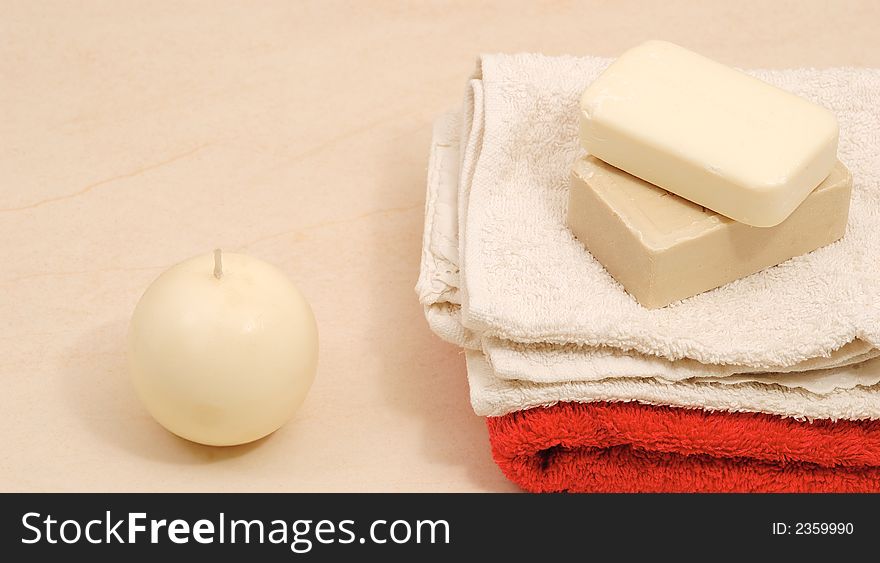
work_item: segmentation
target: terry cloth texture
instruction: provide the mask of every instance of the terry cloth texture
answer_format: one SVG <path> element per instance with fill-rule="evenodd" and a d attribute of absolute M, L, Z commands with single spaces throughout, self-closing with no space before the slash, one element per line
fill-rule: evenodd
<path fill-rule="evenodd" d="M 880 421 L 803 422 L 769 415 L 746 413 L 708 413 L 704 411 L 629 403 L 564 403 L 548 408 L 535 408 L 487 420 L 494 459 L 508 478 L 529 492 L 880 492 Z"/>
<path fill-rule="evenodd" d="M 572 235 L 565 223 L 570 166 L 581 152 L 578 139 L 578 97 L 585 87 L 608 65 L 608 59 L 514 55 L 483 56 L 465 94 L 458 146 L 459 181 L 456 194 L 435 195 L 435 213 L 456 203 L 457 218 L 436 216 L 427 222 L 428 252 L 436 246 L 457 249 L 427 262 L 428 274 L 418 288 L 425 306 L 442 301 L 461 304 L 461 325 L 474 333 L 524 343 L 549 343 L 612 347 L 675 360 L 689 358 L 708 364 L 737 365 L 772 371 L 823 356 L 858 338 L 877 348 L 880 343 L 880 219 L 880 71 L 855 69 L 752 71 L 755 76 L 832 109 L 840 123 L 839 155 L 855 178 L 848 229 L 841 241 L 716 289 L 657 310 L 646 310 L 635 302 Z M 435 278 L 430 272 L 446 272 Z"/>
<path fill-rule="evenodd" d="M 814 393 L 801 388 L 789 388 L 779 385 L 748 382 L 734 384 L 688 380 L 672 383 L 643 378 L 612 378 L 599 381 L 574 381 L 549 384 L 506 380 L 496 376 L 482 354 L 476 351 L 468 351 L 466 355 L 471 404 L 477 414 L 485 416 L 498 416 L 538 406 L 549 406 L 561 402 L 637 401 L 644 404 L 672 406 L 717 411 L 763 413 L 799 419 L 857 420 L 880 419 L 880 386 L 857 386 L 850 389 L 839 389 L 823 394 Z M 879 366 L 875 363 L 864 367 L 875 370 Z"/>
<path fill-rule="evenodd" d="M 605 59 L 499 55 L 484 57 L 468 88 L 463 112 L 442 117 L 436 124 L 429 173 L 421 274 L 417 289 L 431 327 L 444 339 L 483 354 L 489 366 L 471 379 L 473 404 L 479 414 L 494 415 L 562 400 L 596 401 L 624 385 L 631 400 L 694 402 L 702 399 L 715 408 L 823 418 L 870 418 L 878 414 L 876 389 L 868 388 L 880 381 L 880 369 L 834 369 L 876 357 L 878 269 L 866 264 L 876 258 L 880 240 L 869 232 L 877 224 L 880 159 L 874 151 L 880 126 L 880 73 L 875 70 L 840 69 L 754 72 L 757 76 L 831 107 L 841 121 L 841 158 L 852 169 L 856 180 L 847 237 L 834 245 L 661 310 L 649 311 L 639 307 L 570 234 L 564 222 L 568 169 L 579 151 L 576 125 L 578 92 L 609 62 Z M 686 381 L 700 393 L 667 393 L 670 381 Z M 511 322 L 485 323 L 481 311 L 509 309 L 497 317 Z M 559 325 L 560 331 L 524 333 L 517 327 Z M 791 310 L 795 294 L 808 296 L 802 306 L 816 315 Z M 737 386 L 728 400 L 718 396 L 722 381 Z M 585 340 L 583 331 L 567 331 L 566 326 L 588 326 L 593 336 Z M 492 286 L 475 301 L 473 284 Z M 799 394 L 816 408 L 796 409 Z M 782 317 L 797 325 L 778 332 Z"/>

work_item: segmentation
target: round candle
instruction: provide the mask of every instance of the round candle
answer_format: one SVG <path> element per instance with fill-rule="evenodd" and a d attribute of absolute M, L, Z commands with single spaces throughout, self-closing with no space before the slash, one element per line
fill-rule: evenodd
<path fill-rule="evenodd" d="M 304 399 L 315 376 L 318 350 L 317 328 L 311 308 L 296 287 L 280 270 L 265 262 L 242 254 L 218 252 L 196 257 L 171 267 L 152 283 L 138 302 L 131 321 L 129 337 L 129 367 L 136 390 L 151 415 L 168 430 L 186 439 L 209 445 L 235 445 L 253 441 L 272 433 L 287 421 Z"/>

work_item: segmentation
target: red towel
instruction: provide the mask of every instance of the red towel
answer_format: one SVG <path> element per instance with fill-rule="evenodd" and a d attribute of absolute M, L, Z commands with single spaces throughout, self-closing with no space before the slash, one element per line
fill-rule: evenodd
<path fill-rule="evenodd" d="M 487 419 L 494 459 L 507 477 L 529 492 L 880 492 L 880 421 L 802 421 L 763 414 L 716 412 L 628 403 L 561 403 L 549 408 L 536 408 Z"/>

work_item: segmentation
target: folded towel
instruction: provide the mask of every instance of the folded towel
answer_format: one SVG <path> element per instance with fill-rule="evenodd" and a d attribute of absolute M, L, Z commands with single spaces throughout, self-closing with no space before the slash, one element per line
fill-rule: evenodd
<path fill-rule="evenodd" d="M 627 403 L 562 403 L 550 408 L 536 408 L 487 420 L 494 459 L 508 478 L 529 492 L 880 492 L 880 421 L 803 422 L 762 414 L 724 413 Z"/>
<path fill-rule="evenodd" d="M 855 340 L 832 352 L 829 356 L 810 359 L 769 373 L 758 368 L 730 365 L 708 365 L 689 359 L 671 361 L 664 358 L 624 351 L 610 347 L 586 347 L 573 345 L 521 344 L 494 338 L 483 338 L 482 349 L 497 376 L 507 379 L 523 379 L 539 383 L 550 383 L 566 381 L 594 381 L 618 377 L 648 377 L 669 381 L 693 380 L 737 383 L 747 381 L 774 383 L 788 387 L 799 387 L 818 393 L 824 393 L 839 388 L 850 388 L 856 385 L 872 385 L 880 382 L 880 370 L 858 370 L 852 367 L 877 357 L 880 351 L 861 340 Z"/>
<path fill-rule="evenodd" d="M 763 413 L 798 419 L 861 420 L 880 419 L 880 385 L 836 389 L 826 393 L 814 393 L 799 387 L 788 387 L 751 381 L 733 384 L 690 380 L 668 383 L 654 379 L 638 378 L 612 378 L 599 381 L 570 381 L 546 384 L 503 379 L 495 375 L 482 353 L 477 351 L 467 351 L 466 356 L 471 405 L 476 413 L 483 416 L 498 416 L 538 406 L 550 406 L 560 402 L 636 401 L 644 404 L 672 406 L 717 411 Z M 873 360 L 854 369 L 880 370 L 880 362 Z"/>
<path fill-rule="evenodd" d="M 417 288 L 430 327 L 442 337 L 465 348 L 474 411 L 487 415 L 494 457 L 509 478 L 532 491 L 880 491 L 880 423 L 864 419 L 880 419 L 880 269 L 875 268 L 880 252 L 880 161 L 876 149 L 880 127 L 880 71 L 855 69 L 756 71 L 752 74 L 832 108 L 841 123 L 840 157 L 854 173 L 855 183 L 847 235 L 838 243 L 661 310 L 648 311 L 639 307 L 572 236 L 565 225 L 569 165 L 577 156 L 577 98 L 582 88 L 608 64 L 608 60 L 497 55 L 484 57 L 468 87 L 462 113 L 442 117 L 435 126 L 429 176 L 421 272 Z"/>
<path fill-rule="evenodd" d="M 444 139 L 435 145 L 430 175 L 422 271 L 417 289 L 431 324 L 443 337 L 472 348 L 483 348 L 484 338 L 525 343 L 577 344 L 588 359 L 599 348 L 615 348 L 673 361 L 689 359 L 710 365 L 705 374 L 712 377 L 715 366 L 741 366 L 747 370 L 780 371 L 802 363 L 830 357 L 834 351 L 859 339 L 873 350 L 880 341 L 880 239 L 875 234 L 880 227 L 880 158 L 877 150 L 880 127 L 880 71 L 868 69 L 753 71 L 754 75 L 829 107 L 837 114 L 841 128 L 840 155 L 855 177 L 849 227 L 843 241 L 711 291 L 655 311 L 643 310 L 603 269 L 565 227 L 569 167 L 579 153 L 577 137 L 577 100 L 581 91 L 609 62 L 598 58 L 484 55 L 468 89 L 458 138 L 450 121 L 441 122 L 435 132 Z M 456 181 L 456 193 L 431 192 L 431 182 Z M 531 378 L 527 363 L 515 369 L 521 379 Z M 568 376 L 557 370 L 551 377 L 560 380 Z"/>
<path fill-rule="evenodd" d="M 876 356 L 879 351 L 866 342 L 857 339 L 828 354 L 779 369 L 790 374 L 757 374 L 748 366 L 704 364 L 690 359 L 671 360 L 610 347 L 519 343 L 484 335 L 464 327 L 461 322 L 458 255 L 458 202 L 460 161 L 460 115 L 448 113 L 436 122 L 428 178 L 422 264 L 417 290 L 425 306 L 425 314 L 431 328 L 445 340 L 483 354 L 469 354 L 469 374 L 472 404 L 478 415 L 497 416 L 517 410 L 562 401 L 612 400 L 618 394 L 621 399 L 723 410 L 764 412 L 797 417 L 859 419 L 880 417 L 880 397 L 871 386 L 880 381 L 880 368 L 863 369 L 859 363 Z M 706 385 L 720 378 L 737 385 L 726 391 L 718 385 Z M 854 363 L 853 369 L 829 371 L 823 368 L 847 366 Z M 687 380 L 682 386 L 671 387 L 665 382 Z M 789 393 L 773 384 L 793 389 Z"/>

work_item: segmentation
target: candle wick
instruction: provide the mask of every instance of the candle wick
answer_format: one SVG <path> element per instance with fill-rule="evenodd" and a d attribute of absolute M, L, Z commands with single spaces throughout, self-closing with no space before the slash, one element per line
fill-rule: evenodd
<path fill-rule="evenodd" d="M 222 276 L 222 266 L 221 249 L 214 249 L 214 269 L 213 274 L 216 279 L 220 279 Z"/>

